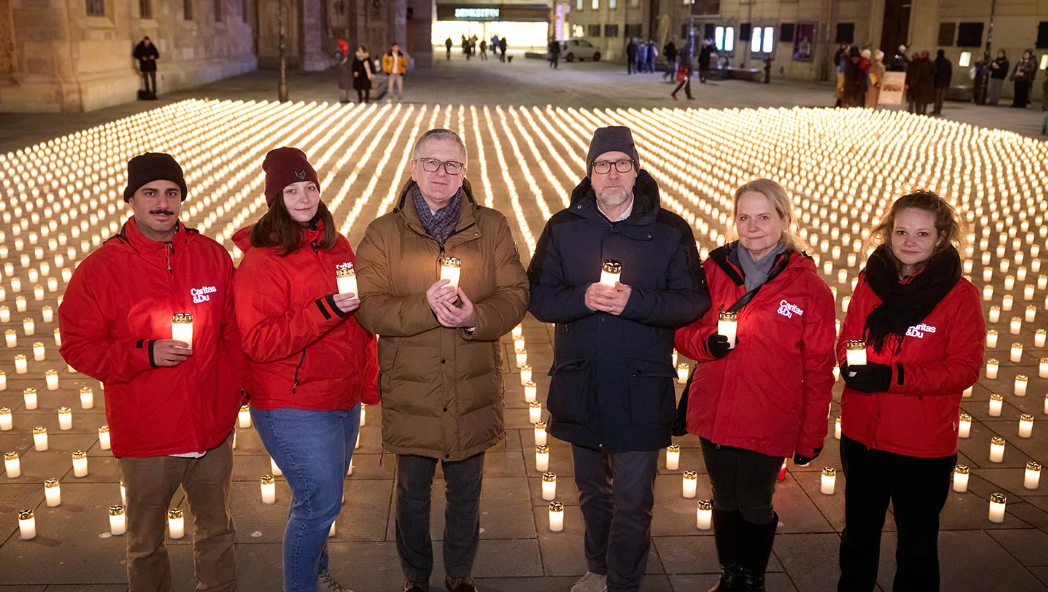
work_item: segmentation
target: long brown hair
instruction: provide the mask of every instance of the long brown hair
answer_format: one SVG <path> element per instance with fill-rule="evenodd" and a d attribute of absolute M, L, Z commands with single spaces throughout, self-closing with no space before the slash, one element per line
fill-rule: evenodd
<path fill-rule="evenodd" d="M 279 195 L 267 212 L 253 227 L 250 234 L 250 246 L 261 248 L 277 246 L 280 256 L 286 256 L 295 252 L 306 246 L 305 237 L 302 224 L 292 218 L 284 203 L 283 196 Z M 316 218 L 323 228 L 323 238 L 314 246 L 319 250 L 329 250 L 335 246 L 338 236 L 331 213 L 323 202 L 319 200 Z"/>
<path fill-rule="evenodd" d="M 906 208 L 914 208 L 931 213 L 935 219 L 935 229 L 943 240 L 933 249 L 932 257 L 939 255 L 952 244 L 960 251 L 964 249 L 966 241 L 965 233 L 967 226 L 965 221 L 950 204 L 935 192 L 928 190 L 918 190 L 897 199 L 879 223 L 871 231 L 866 243 L 867 248 L 886 244 L 890 247 L 896 215 Z M 897 269 L 901 269 L 901 265 L 889 247 L 890 259 Z"/>

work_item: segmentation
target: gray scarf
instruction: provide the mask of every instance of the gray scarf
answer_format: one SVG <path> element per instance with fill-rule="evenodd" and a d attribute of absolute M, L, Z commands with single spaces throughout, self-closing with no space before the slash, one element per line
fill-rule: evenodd
<path fill-rule="evenodd" d="M 745 285 L 746 291 L 751 291 L 759 286 L 763 285 L 768 279 L 769 274 L 772 267 L 779 254 L 783 253 L 786 249 L 786 245 L 780 241 L 773 249 L 759 260 L 754 261 L 750 253 L 740 242 L 738 245 L 738 254 L 740 266 L 744 274 Z"/>
<path fill-rule="evenodd" d="M 462 188 L 451 198 L 446 206 L 432 213 L 417 184 L 412 183 L 411 196 L 420 220 L 426 232 L 435 239 L 443 247 L 447 239 L 453 232 L 458 222 L 464 193 Z"/>

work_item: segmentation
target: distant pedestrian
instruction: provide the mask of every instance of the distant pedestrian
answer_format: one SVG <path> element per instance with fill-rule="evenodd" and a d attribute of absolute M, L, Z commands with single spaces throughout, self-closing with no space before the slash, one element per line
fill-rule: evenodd
<path fill-rule="evenodd" d="M 1033 57 L 1032 51 L 1028 50 L 1022 54 L 1021 62 L 1017 63 L 1012 75 L 1012 79 L 1014 82 L 1014 97 L 1012 107 L 1017 108 L 1026 108 L 1030 102 L 1029 97 L 1033 84 L 1036 73 L 1036 63 Z"/>
<path fill-rule="evenodd" d="M 637 52 L 635 58 L 634 71 L 640 73 L 644 72 L 647 53 L 647 42 L 643 39 L 638 41 L 637 48 Z"/>
<path fill-rule="evenodd" d="M 159 52 L 148 36 L 146 36 L 137 44 L 133 52 L 133 57 L 139 61 L 139 68 L 141 76 L 143 80 L 143 89 L 147 94 L 148 98 L 155 99 L 157 90 L 156 83 L 156 61 L 159 57 Z"/>
<path fill-rule="evenodd" d="M 493 56 L 497 56 L 499 49 L 499 43 L 500 39 L 497 34 L 492 36 L 490 46 L 489 46 L 493 55 Z"/>
<path fill-rule="evenodd" d="M 453 45 L 453 42 L 450 36 L 448 36 L 444 43 L 446 47 L 446 60 L 450 62 Z"/>
<path fill-rule="evenodd" d="M 674 81 L 675 77 L 677 62 L 677 58 L 678 52 L 676 46 L 671 39 L 664 47 L 664 54 L 667 60 L 666 70 L 664 75 L 664 79 Z"/>
<path fill-rule="evenodd" d="M 1008 76 L 1010 69 L 1010 62 L 1007 57 L 1005 50 L 1002 49 L 997 52 L 997 57 L 990 65 L 990 76 L 988 92 L 988 105 L 997 106 L 999 102 L 1003 83 Z"/>
<path fill-rule="evenodd" d="M 506 37 L 502 36 L 499 40 L 500 62 L 506 62 L 506 55 L 508 44 Z"/>
<path fill-rule="evenodd" d="M 461 40 L 461 44 L 462 52 L 468 61 L 470 57 L 470 51 L 469 42 L 466 36 L 462 33 Z"/>
<path fill-rule="evenodd" d="M 860 54 L 859 68 L 860 70 L 861 81 L 859 86 L 860 90 L 856 106 L 861 107 L 865 105 L 869 71 L 872 61 L 872 52 L 868 49 L 863 49 Z"/>
<path fill-rule="evenodd" d="M 406 71 L 406 56 L 400 52 L 399 44 L 394 43 L 391 48 L 390 52 L 383 56 L 382 64 L 383 70 L 388 74 L 387 89 L 389 96 L 389 100 L 392 101 L 395 95 L 397 101 L 402 100 L 403 86 L 403 76 Z"/>
<path fill-rule="evenodd" d="M 350 89 L 355 87 L 353 71 L 354 64 L 352 59 L 349 54 L 349 47 L 347 42 L 341 39 L 337 41 L 338 48 L 334 51 L 335 67 L 337 75 L 339 94 L 339 99 L 341 104 L 349 103 L 350 99 Z"/>
<path fill-rule="evenodd" d="M 841 106 L 846 108 L 860 106 L 863 104 L 860 99 L 864 82 L 860 64 L 862 58 L 858 47 L 852 46 L 848 51 L 846 59 L 841 61 L 844 63 L 844 75 Z"/>
<path fill-rule="evenodd" d="M 371 69 L 371 58 L 365 46 L 358 46 L 352 66 L 353 80 L 353 86 L 358 95 L 358 101 L 363 104 L 368 101 L 374 75 Z"/>
<path fill-rule="evenodd" d="M 934 63 L 935 68 L 934 83 L 934 102 L 932 115 L 941 115 L 945 96 L 947 91 L 950 86 L 952 77 L 952 63 L 945 56 L 944 50 L 940 49 L 937 52 L 937 57 Z"/>
<path fill-rule="evenodd" d="M 634 38 L 630 38 L 626 48 L 627 66 L 627 71 L 628 75 L 635 73 L 635 67 L 638 50 L 638 46 Z"/>
<path fill-rule="evenodd" d="M 907 49 L 905 45 L 900 45 L 898 48 L 897 53 L 894 55 L 890 71 L 897 72 L 907 72 L 910 61 L 906 54 Z"/>
<path fill-rule="evenodd" d="M 929 54 L 926 50 L 919 53 L 919 59 L 916 59 L 911 62 L 911 68 L 916 69 L 914 103 L 915 101 L 915 113 L 922 115 L 927 115 L 927 106 L 934 101 L 935 64 L 929 59 Z"/>
<path fill-rule="evenodd" d="M 653 74 L 655 71 L 655 63 L 658 53 L 656 43 L 653 39 L 649 39 L 646 45 L 645 65 L 648 72 Z"/>
<path fill-rule="evenodd" d="M 548 45 L 550 68 L 557 69 L 559 61 L 560 49 L 560 43 L 555 39 L 551 39 Z"/>
<path fill-rule="evenodd" d="M 879 102 L 879 96 L 881 91 L 881 87 L 885 71 L 885 66 L 883 62 L 884 54 L 882 50 L 877 50 L 873 53 L 873 57 L 868 74 L 868 84 L 866 98 L 866 107 L 870 109 L 877 109 Z"/>
<path fill-rule="evenodd" d="M 482 61 L 487 61 L 488 58 L 487 55 L 488 44 L 486 40 L 481 40 L 479 44 L 480 53 L 480 57 Z"/>
<path fill-rule="evenodd" d="M 1042 110 L 1048 111 L 1048 69 L 1045 69 L 1045 74 L 1044 79 L 1042 83 Z"/>
<path fill-rule="evenodd" d="M 685 48 L 681 53 L 679 57 L 679 64 L 676 76 L 678 84 L 670 96 L 677 101 L 677 93 L 683 88 L 688 100 L 694 100 L 691 93 L 690 82 L 692 75 L 692 64 L 691 55 L 689 49 Z"/>
<path fill-rule="evenodd" d="M 698 62 L 700 82 L 704 84 L 708 80 L 712 56 L 714 52 L 713 43 L 707 39 L 704 42 L 699 54 Z M 687 51 L 690 53 L 690 46 Z"/>

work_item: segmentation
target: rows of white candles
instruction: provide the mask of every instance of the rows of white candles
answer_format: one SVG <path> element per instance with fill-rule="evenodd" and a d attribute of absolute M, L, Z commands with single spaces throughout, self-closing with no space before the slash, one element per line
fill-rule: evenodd
<path fill-rule="evenodd" d="M 307 145 L 328 204 L 344 233 L 357 236 L 374 216 L 391 208 L 408 174 L 411 142 L 424 130 L 438 125 L 459 131 L 468 146 L 470 179 L 479 202 L 503 211 L 515 226 L 519 243 L 534 251 L 536 232 L 552 212 L 566 205 L 571 188 L 585 173 L 584 157 L 594 127 L 610 124 L 631 125 L 641 153 L 641 166 L 660 183 L 662 203 L 692 224 L 702 253 L 729 239 L 727 225 L 734 188 L 758 175 L 780 181 L 797 200 L 797 228 L 838 301 L 840 319 L 846 312 L 859 270 L 867 254 L 863 239 L 894 197 L 920 186 L 941 191 L 971 225 L 962 257 L 964 272 L 982 291 L 989 323 L 986 344 L 992 350 L 1007 346 L 1007 354 L 988 352 L 985 385 L 991 391 L 989 417 L 1005 417 L 1005 396 L 1020 408 L 1018 438 L 1031 437 L 1036 414 L 1022 399 L 1032 391 L 1041 396 L 1048 373 L 1045 330 L 1037 327 L 1038 310 L 1048 309 L 1048 274 L 1039 261 L 1048 239 L 1046 187 L 1046 144 L 1009 134 L 898 113 L 789 109 L 729 110 L 600 110 L 396 105 L 340 107 L 328 104 L 186 101 L 0 156 L 0 262 L 0 321 L 8 348 L 33 347 L 0 367 L 0 391 L 11 374 L 44 377 L 35 388 L 23 387 L 24 408 L 32 411 L 40 403 L 37 391 L 65 389 L 57 369 L 36 367 L 56 360 L 62 335 L 54 328 L 54 344 L 35 335 L 51 324 L 72 270 L 88 253 L 118 231 L 129 213 L 122 201 L 126 160 L 146 150 L 171 152 L 184 165 L 190 192 L 182 220 L 223 242 L 239 258 L 230 241 L 232 233 L 265 212 L 260 162 L 268 150 L 279 145 Z M 513 349 L 538 446 L 547 446 L 538 391 L 522 338 Z M 0 431 L 24 425 L 11 410 L 0 409 Z M 68 407 L 59 413 L 59 430 L 80 424 Z M 47 450 L 47 430 L 34 430 L 34 450 Z M 990 441 L 990 460 L 1003 458 L 1004 442 Z M 81 391 L 81 409 L 92 409 L 93 393 Z M 970 416 L 958 426 L 961 437 L 970 435 Z M 108 449 L 108 429 L 99 428 L 100 447 Z M 689 367 L 674 360 L 682 383 Z M 339 291 L 349 291 L 349 279 L 339 279 Z M 250 426 L 250 416 L 242 412 L 238 423 Z"/>

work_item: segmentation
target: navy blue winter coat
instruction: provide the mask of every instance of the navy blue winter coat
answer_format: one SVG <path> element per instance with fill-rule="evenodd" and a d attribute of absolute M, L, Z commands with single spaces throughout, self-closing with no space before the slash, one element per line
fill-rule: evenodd
<path fill-rule="evenodd" d="M 670 432 L 675 413 L 674 368 L 672 364 L 674 329 L 690 324 L 709 309 L 711 302 L 692 230 L 681 217 L 661 208 L 657 183 L 649 174 L 641 170 L 635 185 L 633 211 L 627 220 L 613 223 L 600 213 L 588 176 L 573 191 L 570 206 L 549 218 L 528 269 L 531 290 L 530 312 L 540 321 L 556 323 L 551 384 L 547 404 L 550 417 L 547 429 L 555 437 L 570 443 L 610 453 L 656 450 L 671 444 Z M 599 281 L 603 261 L 610 259 L 622 263 L 620 282 L 631 287 L 630 299 L 620 315 L 592 311 L 584 304 L 585 293 L 590 284 Z"/>

